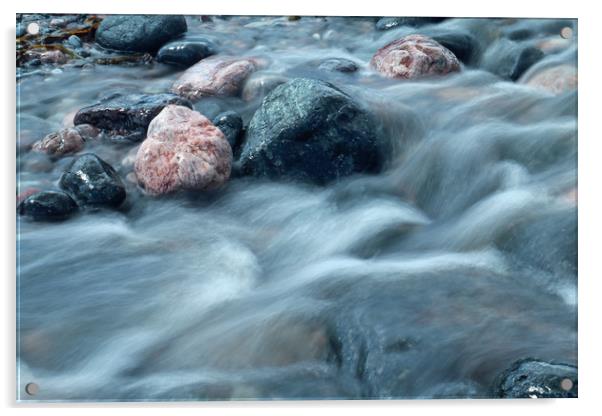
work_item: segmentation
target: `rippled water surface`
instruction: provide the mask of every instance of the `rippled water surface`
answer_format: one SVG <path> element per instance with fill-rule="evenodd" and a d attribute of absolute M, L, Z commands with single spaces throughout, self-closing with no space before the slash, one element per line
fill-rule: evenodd
<path fill-rule="evenodd" d="M 494 378 L 515 360 L 527 357 L 576 364 L 577 303 L 577 91 L 555 95 L 523 84 L 503 80 L 487 70 L 505 49 L 521 43 L 563 42 L 558 33 L 563 26 L 573 26 L 573 38 L 535 65 L 576 64 L 577 31 L 574 21 L 455 19 L 417 29 L 406 27 L 378 33 L 371 18 L 231 18 L 205 23 L 189 16 L 187 38 L 206 36 L 218 45 L 220 53 L 261 57 L 267 65 L 255 76 L 318 77 L 335 83 L 374 112 L 391 145 L 387 168 L 378 175 L 356 175 L 324 187 L 252 178 L 232 178 L 225 188 L 208 194 L 182 194 L 159 198 L 147 197 L 128 180 L 128 198 L 122 210 L 81 214 L 60 224 L 18 220 L 19 289 L 18 293 L 19 389 L 32 380 L 41 387 L 37 399 L 68 400 L 157 400 L 190 399 L 487 397 Z M 38 139 L 60 128 L 67 115 L 113 92 L 165 92 L 182 71 L 157 63 L 142 65 L 100 65 L 29 74 L 18 81 L 18 107 L 21 141 Z M 387 80 L 374 74 L 367 65 L 374 52 L 389 41 L 411 33 L 435 34 L 464 31 L 477 37 L 480 46 L 474 64 L 453 75 L 416 81 Z M 51 162 L 21 148 L 18 154 L 19 188 L 54 188 L 70 157 Z M 203 99 L 194 106 L 209 118 L 230 108 L 241 113 L 246 125 L 261 100 Z M 86 147 L 114 166 L 125 179 L 132 167 L 124 161 L 132 146 L 103 143 Z M 305 65 L 309 61 L 332 57 L 350 58 L 362 67 L 356 74 L 322 74 Z M 537 35 L 509 44 L 507 34 L 518 29 Z"/>

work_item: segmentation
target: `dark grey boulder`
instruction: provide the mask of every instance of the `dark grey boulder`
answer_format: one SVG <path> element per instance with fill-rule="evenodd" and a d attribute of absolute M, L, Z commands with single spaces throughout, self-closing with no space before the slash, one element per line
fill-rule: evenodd
<path fill-rule="evenodd" d="M 354 62 L 348 59 L 342 58 L 331 58 L 321 61 L 318 66 L 318 69 L 326 71 L 335 72 L 350 73 L 354 72 L 358 70 L 358 65 Z"/>
<path fill-rule="evenodd" d="M 461 61 L 466 65 L 473 63 L 479 51 L 480 46 L 476 38 L 470 34 L 450 32 L 448 33 L 444 33 L 432 36 L 433 39 L 448 49 Z"/>
<path fill-rule="evenodd" d="M 117 95 L 111 96 L 93 105 L 83 108 L 77 112 L 74 118 L 74 125 L 88 124 L 104 131 L 105 134 L 117 141 L 127 141 L 136 142 L 144 139 L 149 124 L 159 113 L 164 107 L 170 104 L 182 105 L 192 109 L 192 104 L 186 99 L 174 94 L 164 93 L 162 94 L 145 94 Z"/>
<path fill-rule="evenodd" d="M 201 60 L 216 53 L 215 46 L 209 41 L 198 40 L 196 41 L 178 41 L 169 43 L 165 45 L 158 51 L 157 56 L 158 61 L 166 64 L 184 68 L 190 67 Z"/>
<path fill-rule="evenodd" d="M 122 51 L 155 53 L 162 45 L 187 31 L 187 25 L 184 16 L 174 15 L 112 15 L 105 18 L 100 24 L 95 36 L 96 42 L 101 46 L 108 49 Z"/>
<path fill-rule="evenodd" d="M 277 87 L 267 95 L 251 120 L 247 130 L 246 139 L 240 158 L 241 173 L 251 175 L 307 181 L 323 184 L 357 172 L 378 172 L 382 166 L 383 156 L 376 125 L 371 115 L 351 97 L 331 84 L 318 80 L 298 78 Z"/>
<path fill-rule="evenodd" d="M 505 79 L 515 81 L 533 65 L 543 58 L 544 54 L 540 49 L 533 47 L 526 47 L 510 42 L 502 42 L 497 46 L 491 49 L 487 52 L 488 56 L 485 60 L 484 68 Z"/>
<path fill-rule="evenodd" d="M 233 111 L 226 111 L 216 116 L 213 120 L 213 124 L 223 132 L 230 145 L 233 150 L 239 147 L 240 143 L 240 139 L 243 127 L 243 122 L 241 116 L 237 113 Z"/>
<path fill-rule="evenodd" d="M 501 374 L 496 383 L 494 389 L 494 393 L 496 397 L 507 398 L 574 398 L 578 397 L 578 380 L 577 367 L 571 365 L 550 363 L 533 359 L 518 360 L 508 369 Z"/>
<path fill-rule="evenodd" d="M 376 22 L 376 29 L 381 31 L 388 30 L 401 26 L 420 27 L 429 24 L 438 23 L 447 19 L 442 17 L 383 17 Z"/>
<path fill-rule="evenodd" d="M 30 196 L 21 202 L 18 207 L 18 211 L 19 215 L 29 217 L 35 220 L 45 221 L 62 220 L 67 218 L 77 211 L 78 207 L 75 201 L 66 193 L 59 191 L 41 191 Z"/>
<path fill-rule="evenodd" d="M 89 153 L 82 155 L 73 161 L 67 168 L 60 178 L 59 182 L 59 186 L 73 197 L 81 206 L 98 207 L 118 207 L 125 200 L 126 196 L 125 186 L 116 171 L 107 163 L 94 154 Z"/>

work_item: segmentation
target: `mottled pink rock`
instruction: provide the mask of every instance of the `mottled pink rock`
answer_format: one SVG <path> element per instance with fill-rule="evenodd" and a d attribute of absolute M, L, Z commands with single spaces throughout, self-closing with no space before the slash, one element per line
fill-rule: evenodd
<path fill-rule="evenodd" d="M 530 71 L 518 82 L 529 85 L 539 89 L 545 90 L 554 94 L 559 94 L 576 89 L 578 84 L 577 68 L 575 66 L 567 64 L 557 66 L 549 67 L 540 70 Z"/>
<path fill-rule="evenodd" d="M 207 58 L 202 60 L 185 71 L 177 81 L 172 85 L 172 92 L 192 100 L 196 100 L 206 96 L 234 96 L 239 94 L 242 84 L 249 75 L 256 70 L 257 66 L 256 60 L 230 57 L 222 57 L 217 56 Z"/>
<path fill-rule="evenodd" d="M 216 188 L 224 184 L 230 176 L 232 161 L 232 150 L 223 133 L 201 114 L 184 106 L 168 105 L 150 123 L 146 139 L 141 145 L 136 155 L 135 170 L 138 182 L 149 194 L 157 195 L 172 192 L 180 189 L 197 190 L 207 190 Z"/>
<path fill-rule="evenodd" d="M 421 35 L 409 35 L 390 43 L 378 50 L 372 58 L 370 64 L 377 71 L 389 78 L 412 79 L 434 75 L 442 75 L 461 70 L 460 63 L 452 52 L 431 38 Z"/>
<path fill-rule="evenodd" d="M 67 128 L 56 132 L 50 133 L 41 140 L 33 144 L 32 149 L 34 151 L 48 154 L 54 156 L 63 156 L 61 155 L 76 153 L 84 147 L 84 140 L 80 134 L 79 131 L 74 128 Z"/>

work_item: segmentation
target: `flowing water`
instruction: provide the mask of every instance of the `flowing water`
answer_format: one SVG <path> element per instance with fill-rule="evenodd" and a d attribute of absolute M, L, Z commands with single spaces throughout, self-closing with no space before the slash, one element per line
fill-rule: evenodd
<path fill-rule="evenodd" d="M 18 389 L 33 381 L 41 387 L 36 400 L 172 400 L 176 399 L 489 397 L 492 380 L 516 359 L 531 357 L 576 364 L 577 304 L 577 91 L 556 95 L 502 79 L 485 70 L 507 47 L 504 33 L 519 29 L 541 34 L 518 43 L 539 43 L 558 36 L 558 30 L 573 21 L 452 19 L 436 25 L 376 32 L 371 18 L 305 18 L 291 23 L 284 18 L 238 18 L 202 23 L 190 17 L 187 37 L 209 37 L 223 53 L 261 57 L 268 64 L 258 75 L 321 77 L 334 83 L 371 109 L 382 125 L 391 144 L 388 167 L 378 175 L 357 175 L 324 187 L 251 178 L 232 178 L 225 188 L 205 195 L 182 194 L 159 198 L 146 197 L 129 181 L 126 205 L 118 211 L 87 212 L 59 224 L 18 220 Z M 181 71 L 154 62 L 146 65 L 110 65 L 23 74 L 18 84 L 18 123 L 23 141 L 58 130 L 66 115 L 113 92 L 165 92 Z M 372 54 L 387 42 L 412 32 L 431 34 L 459 31 L 471 32 L 481 43 L 476 62 L 458 74 L 418 81 L 385 80 L 370 72 L 367 65 Z M 52 162 L 21 149 L 18 153 L 19 188 L 54 188 L 70 157 Z M 209 117 L 231 108 L 241 113 L 247 124 L 260 102 L 260 97 L 247 102 L 239 98 L 202 100 L 194 105 Z M 104 143 L 87 145 L 86 152 L 94 152 L 126 176 L 132 169 L 126 160 L 131 146 Z M 317 73 L 306 62 L 331 57 L 351 58 L 362 65 L 358 74 Z M 536 65 L 576 64 L 576 26 L 571 41 Z"/>

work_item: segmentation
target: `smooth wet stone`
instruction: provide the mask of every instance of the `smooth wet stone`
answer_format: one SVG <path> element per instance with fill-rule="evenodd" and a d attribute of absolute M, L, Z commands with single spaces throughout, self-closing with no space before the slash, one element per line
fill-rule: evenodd
<path fill-rule="evenodd" d="M 100 24 L 96 32 L 95 39 L 98 44 L 104 48 L 121 51 L 140 52 L 145 52 L 154 53 L 164 44 L 187 31 L 187 24 L 184 16 L 176 15 L 112 15 L 105 18 Z"/>
<path fill-rule="evenodd" d="M 157 53 L 157 61 L 170 65 L 187 68 L 203 59 L 215 54 L 216 49 L 212 42 L 205 40 L 197 40 L 195 41 L 179 41 L 170 43 L 163 46 Z"/>
<path fill-rule="evenodd" d="M 326 71 L 347 73 L 351 73 L 358 70 L 358 65 L 354 62 L 348 59 L 342 58 L 330 58 L 324 60 L 318 65 L 318 69 Z"/>
<path fill-rule="evenodd" d="M 75 35 L 71 35 L 67 40 L 68 44 L 77 49 L 78 47 L 79 49 L 82 45 L 82 42 L 80 38 L 79 37 Z"/>
<path fill-rule="evenodd" d="M 67 62 L 67 58 L 65 54 L 58 50 L 49 50 L 51 51 L 46 51 L 40 54 L 39 57 L 41 63 L 52 64 L 62 64 Z"/>
<path fill-rule="evenodd" d="M 197 100 L 203 97 L 210 96 L 235 96 L 239 94 L 243 84 L 250 74 L 257 69 L 257 64 L 253 59 L 215 56 L 204 59 L 187 70 L 181 76 L 172 86 L 172 92 L 191 100 Z"/>
<path fill-rule="evenodd" d="M 136 156 L 135 170 L 139 185 L 152 195 L 160 195 L 183 189 L 188 190 L 210 190 L 222 186 L 230 176 L 232 161 L 232 150 L 223 133 L 201 114 L 186 107 L 169 105 L 152 121 L 149 127 L 147 139 L 141 145 Z"/>
<path fill-rule="evenodd" d="M 45 153 L 52 156 L 59 156 L 76 153 L 83 149 L 85 142 L 77 129 L 73 128 L 67 128 L 59 131 L 51 133 L 43 138 L 42 140 L 37 142 L 32 146 L 32 150 L 38 152 Z"/>
<path fill-rule="evenodd" d="M 497 75 L 503 78 L 515 81 L 519 79 L 530 67 L 539 61 L 544 57 L 544 53 L 540 49 L 533 47 L 525 47 L 527 48 L 512 49 L 505 54 L 497 56 L 497 59 L 490 63 L 488 68 Z"/>
<path fill-rule="evenodd" d="M 262 105 L 255 113 L 247 129 L 246 140 L 240 158 L 241 169 L 244 174 L 309 181 L 321 184 L 358 172 L 375 172 L 379 170 L 383 160 L 376 126 L 370 114 L 348 95 L 330 84 L 322 81 L 309 79 L 295 79 L 275 88 L 263 101 Z"/>
<path fill-rule="evenodd" d="M 288 81 L 289 79 L 279 74 L 260 72 L 258 72 L 251 75 L 246 81 L 242 90 L 242 98 L 246 101 L 251 101 L 257 99 L 261 99 L 276 87 Z"/>
<path fill-rule="evenodd" d="M 48 221 L 66 219 L 78 210 L 76 202 L 66 193 L 59 191 L 42 191 L 33 194 L 24 199 L 18 206 L 18 211 L 19 215 L 29 217 L 35 220 Z"/>
<path fill-rule="evenodd" d="M 519 360 L 501 374 L 494 388 L 495 396 L 503 398 L 574 398 L 578 397 L 578 380 L 577 367 L 571 365 L 550 363 L 533 359 Z"/>
<path fill-rule="evenodd" d="M 441 17 L 383 17 L 376 22 L 376 29 L 381 31 L 393 29 L 402 26 L 407 26 L 418 27 L 429 24 L 438 23 L 446 19 Z"/>
<path fill-rule="evenodd" d="M 233 111 L 228 111 L 217 115 L 213 120 L 213 124 L 221 130 L 224 134 L 232 149 L 236 149 L 240 144 L 240 140 L 243 127 L 243 121 L 240 115 Z"/>
<path fill-rule="evenodd" d="M 104 131 L 111 137 L 121 137 L 125 140 L 135 142 L 144 139 L 149 124 L 161 111 L 164 107 L 170 104 L 175 104 L 192 108 L 192 104 L 188 100 L 173 94 L 166 93 L 162 94 L 134 94 L 113 96 L 78 111 L 74 118 L 74 125 L 88 124 Z"/>
<path fill-rule="evenodd" d="M 119 207 L 126 197 L 126 193 L 124 184 L 116 171 L 107 163 L 94 154 L 89 153 L 80 156 L 73 161 L 67 168 L 59 180 L 59 186 L 73 197 L 77 201 L 79 205 L 94 207 Z"/>
<path fill-rule="evenodd" d="M 526 73 L 518 82 L 555 94 L 561 94 L 570 91 L 576 90 L 578 85 L 577 67 L 567 64 L 562 64 L 557 66 L 546 67 L 533 72 Z"/>
<path fill-rule="evenodd" d="M 408 79 L 414 79 L 427 76 L 442 75 L 460 71 L 461 67 L 459 61 L 452 52 L 431 38 L 421 35 L 410 35 L 394 41 L 379 49 L 372 58 L 370 64 L 378 72 L 389 78 Z"/>
<path fill-rule="evenodd" d="M 467 65 L 473 63 L 479 51 L 480 46 L 476 38 L 469 34 L 463 33 L 450 32 L 432 36 L 433 39 L 449 50 L 462 62 Z"/>

